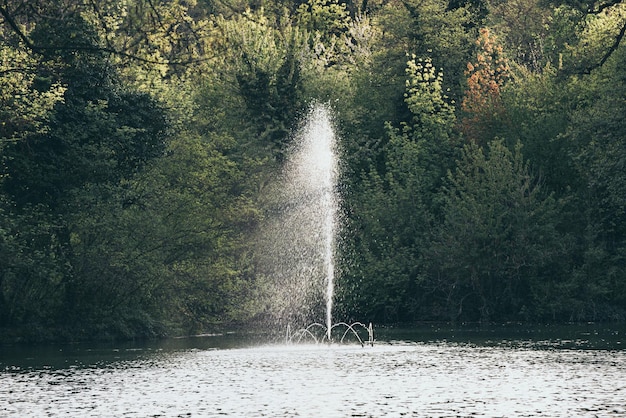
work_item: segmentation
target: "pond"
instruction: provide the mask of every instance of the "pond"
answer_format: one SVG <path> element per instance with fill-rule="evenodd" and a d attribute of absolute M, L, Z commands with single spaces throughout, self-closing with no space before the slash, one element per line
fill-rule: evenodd
<path fill-rule="evenodd" d="M 223 416 L 246 417 L 364 417 L 533 416 L 556 417 L 587 416 L 626 416 L 626 353 L 625 326 L 588 325 L 583 326 L 553 327 L 450 328 L 433 326 L 412 329 L 375 329 L 376 341 L 372 347 L 353 343 L 335 344 L 297 344 L 253 343 L 249 335 L 228 334 L 169 340 L 146 344 L 73 345 L 40 347 L 4 346 L 0 350 L 0 416 L 145 417 L 212 417 Z"/>

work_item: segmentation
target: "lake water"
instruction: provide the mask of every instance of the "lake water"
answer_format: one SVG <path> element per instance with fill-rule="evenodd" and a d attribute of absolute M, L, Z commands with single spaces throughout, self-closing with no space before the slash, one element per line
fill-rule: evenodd
<path fill-rule="evenodd" d="M 377 340 L 373 347 L 354 344 L 254 344 L 249 336 L 231 335 L 175 339 L 147 344 L 72 345 L 39 347 L 7 346 L 0 348 L 0 416 L 19 417 L 61 416 L 74 417 L 219 417 L 373 417 L 540 416 L 545 417 L 626 416 L 626 349 L 625 327 L 588 325 L 562 328 L 451 329 L 434 327 L 409 330 L 375 329 Z"/>

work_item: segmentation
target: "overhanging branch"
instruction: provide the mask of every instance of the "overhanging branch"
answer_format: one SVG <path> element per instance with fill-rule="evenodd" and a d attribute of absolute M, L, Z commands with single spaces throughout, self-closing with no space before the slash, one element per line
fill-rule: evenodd
<path fill-rule="evenodd" d="M 621 3 L 624 0 L 611 0 L 607 2 L 600 4 L 593 8 L 588 11 L 588 13 L 594 14 L 598 14 L 607 9 Z"/>
<path fill-rule="evenodd" d="M 613 43 L 602 57 L 600 61 L 597 64 L 589 66 L 582 71 L 582 74 L 590 74 L 594 69 L 602 67 L 613 54 L 619 47 L 622 41 L 626 35 L 626 22 L 622 26 L 620 31 L 616 37 Z"/>
<path fill-rule="evenodd" d="M 32 42 L 30 40 L 15 21 L 10 14 L 4 7 L 0 7 L 0 13 L 14 33 L 23 41 L 28 48 L 32 50 L 33 48 Z"/>
<path fill-rule="evenodd" d="M 76 44 L 45 46 L 35 44 L 22 29 L 5 6 L 0 6 L 0 14 L 4 19 L 11 31 L 17 36 L 27 49 L 33 52 L 40 53 L 47 51 L 78 51 L 95 53 L 100 52 L 106 53 L 148 64 L 154 65 L 185 66 L 208 61 L 210 57 L 200 58 L 193 58 L 186 60 L 162 60 L 146 58 L 136 54 L 114 48 L 109 44 L 103 47 L 94 45 Z M 98 13 L 97 4 L 92 2 L 92 5 Z"/>
<path fill-rule="evenodd" d="M 626 33 L 626 23 L 624 23 L 621 29 L 614 42 L 606 53 L 601 60 L 599 66 L 602 66 L 618 48 Z"/>

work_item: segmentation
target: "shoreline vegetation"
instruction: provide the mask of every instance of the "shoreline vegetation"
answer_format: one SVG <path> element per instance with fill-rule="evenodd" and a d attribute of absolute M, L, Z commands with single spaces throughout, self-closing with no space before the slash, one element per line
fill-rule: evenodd
<path fill-rule="evenodd" d="M 323 316 L 323 306 L 316 299 L 302 312 L 291 312 L 283 301 L 296 296 L 293 288 L 276 298 L 277 277 L 269 277 L 260 251 L 262 230 L 286 209 L 273 192 L 303 117 L 315 102 L 331 107 L 340 163 L 341 227 L 336 242 L 334 317 L 384 325 L 429 320 L 456 323 L 507 323 L 626 322 L 626 47 L 626 4 L 621 0 L 579 2 L 571 0 L 372 0 L 365 2 L 330 0 L 283 1 L 141 0 L 84 2 L 76 0 L 13 0 L 0 6 L 0 340 L 100 337 L 123 339 L 195 334 L 236 323 L 299 323 Z"/>
<path fill-rule="evenodd" d="M 393 338 L 397 336 L 409 336 L 417 341 L 448 340 L 452 337 L 460 340 L 476 338 L 484 339 L 489 337 L 496 338 L 522 337 L 550 340 L 554 339 L 579 340 L 585 337 L 607 339 L 620 341 L 626 331 L 626 321 L 616 321 L 514 322 L 492 323 L 468 322 L 456 323 L 437 321 L 415 321 L 389 324 L 372 324 L 374 329 L 374 337 Z M 16 329 L 0 328 L 0 346 L 74 344 L 129 343 L 134 342 L 145 343 L 170 340 L 204 338 L 231 336 L 235 339 L 248 341 L 252 343 L 283 342 L 286 330 L 259 324 L 222 324 L 204 332 L 189 334 L 182 331 L 158 334 L 143 334 L 135 332 L 123 336 L 119 333 L 99 334 L 78 333 L 71 329 L 29 329 L 25 333 L 23 328 Z"/>

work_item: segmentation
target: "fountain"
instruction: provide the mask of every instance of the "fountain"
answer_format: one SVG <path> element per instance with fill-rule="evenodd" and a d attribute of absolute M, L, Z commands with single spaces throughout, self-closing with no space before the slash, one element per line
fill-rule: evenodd
<path fill-rule="evenodd" d="M 372 322 L 367 326 L 359 321 L 351 324 L 344 322 L 338 322 L 329 326 L 318 323 L 313 323 L 292 333 L 290 326 L 288 324 L 285 340 L 287 344 L 296 342 L 297 343 L 309 339 L 317 343 L 324 341 L 332 342 L 332 332 L 335 328 L 339 328 L 343 330 L 340 338 L 337 340 L 342 344 L 347 337 L 353 337 L 363 346 L 367 345 L 374 346 L 374 335 Z M 366 341 L 358 332 L 364 330 L 367 334 Z M 321 337 L 314 332 L 317 330 L 322 330 L 323 334 Z"/>
<path fill-rule="evenodd" d="M 335 240 L 338 230 L 339 197 L 336 189 L 338 170 L 336 142 L 330 109 L 325 105 L 316 104 L 312 106 L 303 124 L 293 138 L 293 147 L 288 151 L 284 170 L 279 180 L 268 194 L 270 213 L 263 241 L 263 274 L 267 277 L 270 296 L 270 309 L 279 324 L 287 325 L 288 335 L 292 341 L 295 335 L 299 341 L 304 335 L 313 336 L 312 329 L 324 329 L 325 340 L 332 341 L 332 331 L 339 326 L 347 327 L 342 339 L 350 332 L 363 343 L 356 329 L 362 327 L 368 331 L 368 341 L 374 341 L 372 328 L 359 323 L 351 324 L 343 323 L 333 324 L 333 309 L 335 262 Z M 325 325 L 314 320 L 321 317 L 325 317 Z M 290 333 L 292 324 L 301 332 Z"/>

